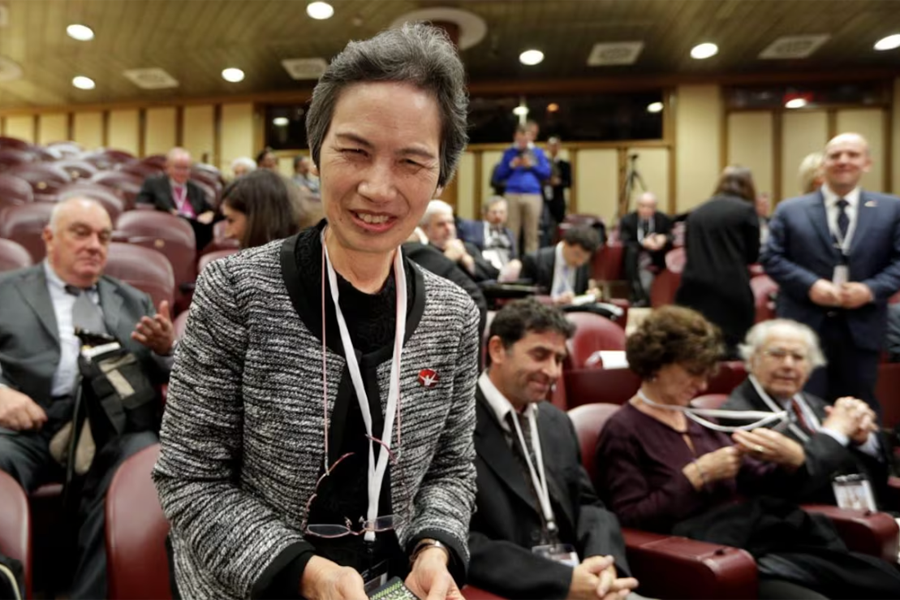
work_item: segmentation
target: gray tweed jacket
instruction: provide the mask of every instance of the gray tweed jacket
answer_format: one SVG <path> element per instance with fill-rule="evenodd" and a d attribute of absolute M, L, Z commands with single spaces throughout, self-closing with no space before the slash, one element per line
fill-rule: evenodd
<path fill-rule="evenodd" d="M 182 598 L 249 598 L 258 580 L 289 547 L 305 543 L 300 528 L 307 502 L 323 464 L 322 345 L 297 315 L 282 277 L 280 240 L 215 262 L 206 267 L 198 282 L 184 337 L 178 347 L 161 434 L 162 450 L 153 474 L 164 512 L 170 522 L 175 578 Z M 475 495 L 474 432 L 478 345 L 478 313 L 470 298 L 455 285 L 422 269 L 425 309 L 415 330 L 407 333 L 401 369 L 402 441 L 396 453 L 400 468 L 391 470 L 392 506 L 406 506 L 403 482 L 413 498 L 412 511 L 394 510 L 399 519 L 396 530 L 401 546 L 427 532 L 439 532 L 468 557 L 466 541 Z M 338 385 L 346 366 L 343 357 L 328 350 L 326 354 L 328 377 L 328 412 L 332 413 Z M 390 359 L 377 368 L 384 411 L 391 365 Z M 439 373 L 437 385 L 428 388 L 419 382 L 419 371 L 427 368 Z"/>

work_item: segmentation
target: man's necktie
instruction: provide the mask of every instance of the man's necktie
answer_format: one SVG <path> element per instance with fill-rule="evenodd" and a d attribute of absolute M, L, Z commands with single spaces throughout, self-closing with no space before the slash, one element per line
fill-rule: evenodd
<path fill-rule="evenodd" d="M 68 294 L 76 296 L 76 300 L 73 307 L 73 326 L 92 333 L 107 333 L 102 313 L 99 308 L 91 299 L 87 290 L 66 284 L 65 288 Z"/>
<path fill-rule="evenodd" d="M 647 236 L 649 232 L 649 222 L 646 220 L 642 220 L 641 222 L 640 229 L 641 227 L 642 238 Z"/>
<path fill-rule="evenodd" d="M 846 238 L 849 227 L 849 217 L 847 214 L 846 209 L 849 204 L 847 200 L 842 198 L 837 201 L 838 212 L 837 223 L 841 238 L 842 243 Z"/>
<path fill-rule="evenodd" d="M 808 433 L 816 433 L 810 426 L 803 413 L 802 408 L 799 403 L 795 398 L 791 398 L 791 406 L 797 421 L 800 426 Z"/>
<path fill-rule="evenodd" d="M 527 463 L 524 458 L 524 454 L 521 454 L 521 449 L 515 427 L 512 421 L 513 418 L 517 418 L 522 432 L 528 454 L 535 469 L 538 468 L 531 435 L 530 421 L 524 415 L 515 411 L 509 411 L 507 415 L 508 424 L 512 433 L 514 447 L 518 450 L 517 454 L 520 454 L 527 476 L 530 481 L 530 474 L 527 467 Z"/>

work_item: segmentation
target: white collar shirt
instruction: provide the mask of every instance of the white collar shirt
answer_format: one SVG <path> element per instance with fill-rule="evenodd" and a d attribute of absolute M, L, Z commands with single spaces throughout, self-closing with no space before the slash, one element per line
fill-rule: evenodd
<path fill-rule="evenodd" d="M 508 425 L 507 414 L 515 411 L 515 409 L 509 401 L 496 387 L 491 380 L 487 370 L 483 371 L 478 380 L 478 384 L 485 398 L 496 417 L 502 429 L 507 436 L 510 443 L 515 434 Z M 522 413 L 524 417 L 529 417 L 532 412 L 537 417 L 538 406 L 530 402 Z"/>
<path fill-rule="evenodd" d="M 849 254 L 849 250 L 857 224 L 858 207 L 860 199 L 860 187 L 856 186 L 853 190 L 843 197 L 848 203 L 845 211 L 848 217 L 849 224 L 846 237 L 843 241 L 842 247 L 845 254 Z M 824 198 L 826 213 L 830 235 L 834 238 L 839 239 L 839 230 L 837 222 L 839 213 L 839 209 L 836 203 L 842 198 L 829 188 L 827 184 L 823 184 L 821 191 Z"/>
<path fill-rule="evenodd" d="M 559 242 L 556 247 L 555 251 L 554 270 L 551 291 L 551 296 L 555 298 L 560 296 L 567 292 L 574 293 L 576 273 L 577 269 L 572 267 L 568 266 L 563 255 L 563 242 Z"/>

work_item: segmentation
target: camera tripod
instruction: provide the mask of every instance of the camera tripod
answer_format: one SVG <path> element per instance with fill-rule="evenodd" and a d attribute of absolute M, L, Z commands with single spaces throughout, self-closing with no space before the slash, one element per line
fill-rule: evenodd
<path fill-rule="evenodd" d="M 617 209 L 616 219 L 618 220 L 628 213 L 632 195 L 637 184 L 642 192 L 649 191 L 641 175 L 636 167 L 636 162 L 639 157 L 639 154 L 630 154 L 628 157 L 628 165 L 619 198 Z"/>

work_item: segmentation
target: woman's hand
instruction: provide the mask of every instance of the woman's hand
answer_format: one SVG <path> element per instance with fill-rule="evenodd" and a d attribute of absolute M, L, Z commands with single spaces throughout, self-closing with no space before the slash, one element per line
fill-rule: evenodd
<path fill-rule="evenodd" d="M 358 600 L 366 597 L 363 579 L 357 571 L 349 567 L 343 567 L 327 559 L 314 555 L 307 564 L 301 580 L 300 592 L 303 597 L 312 600 Z"/>
<path fill-rule="evenodd" d="M 683 472 L 698 491 L 705 485 L 720 480 L 735 478 L 740 469 L 741 463 L 741 453 L 735 446 L 728 446 L 703 455 L 684 467 Z"/>
<path fill-rule="evenodd" d="M 805 453 L 802 445 L 780 433 L 766 428 L 758 428 L 751 431 L 736 431 L 732 437 L 735 442 L 742 451 L 760 460 L 776 463 L 790 470 L 795 470 L 805 463 Z"/>

